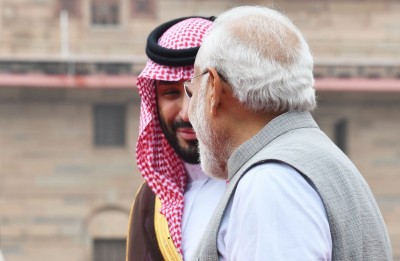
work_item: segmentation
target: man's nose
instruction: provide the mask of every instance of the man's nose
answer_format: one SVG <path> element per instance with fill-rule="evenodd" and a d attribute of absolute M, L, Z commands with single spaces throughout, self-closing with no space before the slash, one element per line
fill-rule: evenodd
<path fill-rule="evenodd" d="M 180 113 L 180 115 L 183 121 L 188 122 L 189 122 L 188 112 L 190 100 L 185 94 L 184 97 L 182 99 L 182 105 Z"/>

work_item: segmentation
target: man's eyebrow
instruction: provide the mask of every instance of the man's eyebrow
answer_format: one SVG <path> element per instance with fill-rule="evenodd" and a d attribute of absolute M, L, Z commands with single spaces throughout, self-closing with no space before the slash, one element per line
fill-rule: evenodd
<path fill-rule="evenodd" d="M 179 83 L 176 81 L 170 81 L 158 80 L 158 84 L 159 83 L 166 85 L 175 85 Z"/>

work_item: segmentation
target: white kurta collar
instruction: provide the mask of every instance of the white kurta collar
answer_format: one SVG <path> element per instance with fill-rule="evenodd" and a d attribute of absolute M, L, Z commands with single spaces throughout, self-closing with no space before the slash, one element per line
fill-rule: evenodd
<path fill-rule="evenodd" d="M 208 179 L 208 176 L 205 175 L 201 168 L 200 164 L 194 164 L 184 163 L 185 167 L 187 171 L 187 175 L 188 179 L 187 182 L 190 183 L 191 183 L 197 180 L 204 180 Z"/>

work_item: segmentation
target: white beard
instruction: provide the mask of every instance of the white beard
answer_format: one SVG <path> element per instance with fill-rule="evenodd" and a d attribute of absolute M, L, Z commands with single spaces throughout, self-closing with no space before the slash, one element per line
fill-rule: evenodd
<path fill-rule="evenodd" d="M 207 147 L 204 143 L 199 140 L 199 150 L 201 166 L 204 172 L 209 176 L 213 178 L 220 179 L 226 179 L 227 177 L 226 166 L 226 162 L 222 161 L 220 157 L 211 149 L 207 148 Z"/>
<path fill-rule="evenodd" d="M 201 85 L 198 95 L 197 101 L 192 100 L 192 108 L 193 108 L 190 119 L 197 136 L 199 147 L 200 160 L 201 166 L 205 174 L 213 178 L 222 179 L 227 179 L 227 173 L 226 164 L 230 154 L 228 145 L 225 141 L 226 134 L 219 135 L 218 129 L 212 130 L 209 122 L 207 121 L 205 113 L 205 93 L 206 87 Z"/>

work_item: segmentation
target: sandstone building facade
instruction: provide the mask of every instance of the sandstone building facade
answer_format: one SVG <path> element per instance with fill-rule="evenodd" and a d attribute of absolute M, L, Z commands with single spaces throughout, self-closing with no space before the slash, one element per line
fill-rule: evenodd
<path fill-rule="evenodd" d="M 372 1 L 366 0 L 281 0 L 277 1 L 177 0 L 0 0 L 0 248 L 6 261 L 76 260 L 80 261 L 123 260 L 125 237 L 130 206 L 142 179 L 135 163 L 135 144 L 137 136 L 140 102 L 134 81 L 147 60 L 143 51 L 147 35 L 157 25 L 172 18 L 190 15 L 212 16 L 236 5 L 257 4 L 273 7 L 286 13 L 303 32 L 309 42 L 316 60 L 315 73 L 319 107 L 314 114 L 321 127 L 353 160 L 371 186 L 385 219 L 391 237 L 395 261 L 400 259 L 400 117 L 400 2 L 393 0 Z"/>

